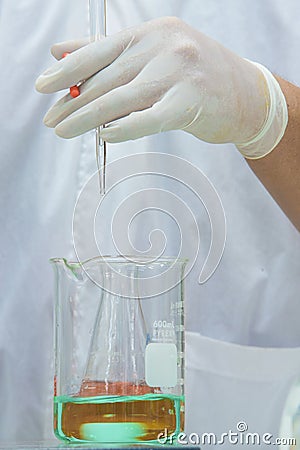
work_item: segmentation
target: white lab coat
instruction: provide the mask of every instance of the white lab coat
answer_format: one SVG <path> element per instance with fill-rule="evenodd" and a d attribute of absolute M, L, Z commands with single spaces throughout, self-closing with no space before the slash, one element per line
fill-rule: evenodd
<path fill-rule="evenodd" d="M 72 214 L 78 192 L 95 169 L 93 138 L 91 134 L 68 141 L 59 138 L 42 124 L 42 117 L 54 100 L 54 96 L 42 96 L 34 91 L 34 80 L 52 61 L 48 48 L 55 42 L 88 34 L 88 0 L 53 0 L 44 3 L 39 0 L 0 0 L 1 98 L 0 208 L 1 220 L 0 387 L 1 408 L 0 423 L 0 442 L 51 438 L 52 328 L 53 281 L 48 259 L 55 256 L 74 257 L 72 242 Z M 287 394 L 300 373 L 299 289 L 300 285 L 300 236 L 250 170 L 232 144 L 215 146 L 201 142 L 184 132 L 170 132 L 128 143 L 108 146 L 108 161 L 134 152 L 161 151 L 183 157 L 200 168 L 212 182 L 221 197 L 227 219 L 227 241 L 221 264 L 211 279 L 201 287 L 196 281 L 208 250 L 210 235 L 205 209 L 194 198 L 185 199 L 195 211 L 201 234 L 200 256 L 186 281 L 187 343 L 186 353 L 187 433 L 214 432 L 218 435 L 236 429 L 237 422 L 246 421 L 250 432 L 279 434 L 282 415 Z M 244 57 L 263 63 L 270 69 L 293 82 L 299 83 L 299 2 L 295 0 L 280 1 L 238 0 L 171 0 L 167 1 L 108 0 L 108 34 L 113 33 L 123 28 L 159 16 L 175 14 Z M 148 231 L 161 226 L 168 236 L 167 253 L 172 255 L 177 249 L 176 230 L 167 218 L 156 212 L 141 218 L 131 234 L 132 241 L 143 250 L 148 246 Z M 105 207 L 108 217 L 123 196 L 142 186 L 138 178 L 113 195 L 111 203 Z M 162 188 L 181 193 L 183 189 L 167 179 L 152 181 Z M 100 229 L 109 251 L 114 253 L 108 226 Z M 80 213 L 82 227 L 89 208 L 88 201 Z M 83 235 L 80 250 L 91 256 Z M 193 239 L 191 235 L 190 247 L 192 251 Z"/>

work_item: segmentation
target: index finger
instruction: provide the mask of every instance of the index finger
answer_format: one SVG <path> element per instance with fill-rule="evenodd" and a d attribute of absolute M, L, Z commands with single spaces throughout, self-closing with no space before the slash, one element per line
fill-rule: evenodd
<path fill-rule="evenodd" d="M 89 38 L 83 38 L 81 39 L 80 39 L 65 41 L 54 44 L 51 48 L 51 54 L 58 60 L 62 59 L 64 53 L 71 53 L 87 45 L 92 42 Z"/>
<path fill-rule="evenodd" d="M 42 93 L 52 93 L 69 87 L 89 78 L 94 74 L 109 65 L 123 53 L 130 45 L 134 37 L 128 29 L 124 31 L 89 44 L 84 47 L 77 50 L 72 53 L 66 58 L 60 60 L 54 64 L 36 79 L 36 89 Z"/>

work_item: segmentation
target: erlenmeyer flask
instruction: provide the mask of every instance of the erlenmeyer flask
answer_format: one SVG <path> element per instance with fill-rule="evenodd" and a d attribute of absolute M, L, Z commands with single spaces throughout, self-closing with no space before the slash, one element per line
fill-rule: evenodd
<path fill-rule="evenodd" d="M 145 384 L 145 351 L 147 340 L 147 332 L 140 299 L 136 297 L 137 281 L 134 277 L 134 273 L 130 274 L 127 269 L 126 287 L 123 286 L 123 297 L 119 287 L 119 295 L 113 294 L 116 275 L 111 269 L 107 271 L 107 267 L 103 266 L 102 281 L 105 277 L 106 290 L 102 290 L 102 296 L 96 318 L 88 358 L 86 372 L 80 391 L 80 396 L 115 395 L 136 395 L 149 393 L 154 390 Z"/>

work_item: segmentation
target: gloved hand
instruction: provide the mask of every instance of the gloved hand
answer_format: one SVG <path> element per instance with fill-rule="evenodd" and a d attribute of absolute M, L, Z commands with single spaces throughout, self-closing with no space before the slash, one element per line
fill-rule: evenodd
<path fill-rule="evenodd" d="M 245 60 L 177 18 L 167 17 L 153 20 L 93 43 L 73 41 L 55 45 L 52 49 L 54 56 L 60 59 L 64 52 L 74 52 L 67 57 L 57 62 L 36 80 L 36 89 L 43 93 L 51 93 L 81 83 L 79 97 L 73 98 L 68 94 L 62 98 L 49 110 L 44 119 L 46 126 L 55 127 L 56 134 L 65 138 L 74 137 L 103 124 L 109 124 L 102 132 L 102 138 L 109 142 L 119 142 L 133 139 L 167 130 L 182 129 L 205 141 L 213 143 L 233 142 L 245 156 L 251 158 L 260 157 L 272 150 L 283 135 L 287 120 L 287 111 L 284 97 L 276 80 L 265 68 Z"/>

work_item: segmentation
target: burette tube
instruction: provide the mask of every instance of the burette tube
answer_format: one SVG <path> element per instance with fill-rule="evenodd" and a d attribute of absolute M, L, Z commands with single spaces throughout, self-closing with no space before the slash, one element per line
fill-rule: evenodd
<path fill-rule="evenodd" d="M 90 40 L 91 42 L 99 40 L 107 35 L 106 25 L 107 7 L 106 0 L 89 0 L 89 13 L 90 35 Z M 105 182 L 106 160 L 106 142 L 100 137 L 100 133 L 102 129 L 106 125 L 102 125 L 95 128 L 96 152 L 96 156 L 97 168 L 99 180 L 99 185 L 100 195 L 105 195 Z"/>

